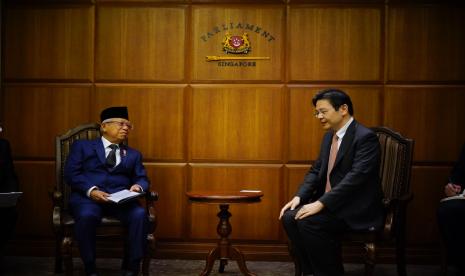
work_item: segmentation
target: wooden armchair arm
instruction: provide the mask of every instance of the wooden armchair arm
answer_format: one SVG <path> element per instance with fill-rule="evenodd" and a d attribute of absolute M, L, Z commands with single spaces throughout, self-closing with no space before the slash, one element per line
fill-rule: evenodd
<path fill-rule="evenodd" d="M 403 194 L 400 198 L 383 199 L 383 203 L 385 208 L 386 213 L 385 224 L 383 232 L 383 236 L 391 236 L 394 234 L 393 231 L 396 223 L 399 223 L 396 219 L 398 220 L 405 216 L 405 212 L 407 204 L 413 199 L 413 193 Z M 400 214 L 401 218 L 397 218 Z"/>
<path fill-rule="evenodd" d="M 149 191 L 145 193 L 145 199 L 149 202 L 154 203 L 152 202 L 158 201 L 159 197 L 158 193 L 154 191 L 150 191 L 149 189 Z"/>
<path fill-rule="evenodd" d="M 52 220 L 54 228 L 58 228 L 61 227 L 61 220 L 62 200 L 63 196 L 61 192 L 56 190 L 50 193 L 51 198 L 52 196 L 53 206 Z"/>
<path fill-rule="evenodd" d="M 153 232 L 156 228 L 157 224 L 157 216 L 155 211 L 154 204 L 157 200 L 158 202 L 159 197 L 158 193 L 154 191 L 148 190 L 145 194 L 144 199 L 145 197 L 146 207 L 146 211 L 148 215 L 149 221 L 151 222 L 151 226 L 149 230 L 149 232 Z"/>

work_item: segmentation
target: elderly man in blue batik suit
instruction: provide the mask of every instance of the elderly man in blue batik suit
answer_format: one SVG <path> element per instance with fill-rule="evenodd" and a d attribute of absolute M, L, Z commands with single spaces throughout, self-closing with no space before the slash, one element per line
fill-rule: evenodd
<path fill-rule="evenodd" d="M 65 165 L 65 179 L 72 189 L 72 193 L 70 197 L 70 206 L 75 222 L 75 233 L 84 267 L 87 275 L 97 275 L 95 250 L 96 228 L 104 215 L 110 215 L 120 220 L 127 228 L 127 236 L 125 252 L 122 267 L 125 275 L 139 275 L 140 262 L 144 254 L 146 241 L 148 220 L 145 209 L 135 200 L 120 204 L 109 203 L 108 197 L 112 193 L 127 189 L 137 192 L 142 192 L 148 189 L 148 181 L 140 152 L 123 144 L 133 126 L 128 119 L 128 112 L 126 107 L 111 107 L 101 111 L 101 129 L 102 137 L 95 140 L 78 140 L 73 143 L 70 153 Z"/>

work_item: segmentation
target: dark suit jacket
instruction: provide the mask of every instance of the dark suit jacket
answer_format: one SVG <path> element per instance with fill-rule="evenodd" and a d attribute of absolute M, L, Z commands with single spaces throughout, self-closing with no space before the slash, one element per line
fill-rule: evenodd
<path fill-rule="evenodd" d="M 382 190 L 379 177 L 380 157 L 380 145 L 376 134 L 354 120 L 349 126 L 341 142 L 333 169 L 330 175 L 332 188 L 330 192 L 324 193 L 327 175 L 327 168 L 333 132 L 327 132 L 323 139 L 319 157 L 306 175 L 296 195 L 300 197 L 302 202 L 318 200 L 323 203 L 326 208 L 338 217 L 342 219 L 353 229 L 359 230 L 373 227 L 378 228 L 383 224 Z"/>
<path fill-rule="evenodd" d="M 14 170 L 13 160 L 12 159 L 10 146 L 8 141 L 4 139 L 0 139 L 0 192 L 13 192 L 18 191 L 18 182 L 17 177 Z"/>
<path fill-rule="evenodd" d="M 464 145 L 459 158 L 452 170 L 449 180 L 450 183 L 458 184 L 462 186 L 462 191 L 465 187 L 465 143 Z"/>
<path fill-rule="evenodd" d="M 128 189 L 134 184 L 138 184 L 146 191 L 149 185 L 144 166 L 143 166 L 141 153 L 136 150 L 121 144 L 121 162 L 114 169 L 109 169 L 105 164 L 105 151 L 101 138 L 93 140 L 78 140 L 73 143 L 71 150 L 65 165 L 64 172 L 66 182 L 72 187 L 72 193 L 70 199 L 71 204 L 92 200 L 87 197 L 86 193 L 91 187 L 96 186 L 101 190 L 109 193 L 113 193 L 124 189 Z"/>

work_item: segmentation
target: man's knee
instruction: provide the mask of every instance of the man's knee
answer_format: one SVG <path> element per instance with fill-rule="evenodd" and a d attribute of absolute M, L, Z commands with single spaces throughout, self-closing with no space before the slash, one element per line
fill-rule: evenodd
<path fill-rule="evenodd" d="M 83 224 L 94 224 L 99 223 L 100 219 L 101 219 L 99 215 L 93 212 L 89 211 L 80 211 L 74 215 L 76 222 L 76 223 Z"/>
<path fill-rule="evenodd" d="M 143 208 L 134 208 L 131 213 L 130 218 L 129 218 L 131 222 L 145 222 L 147 219 L 147 214 L 145 209 Z"/>
<path fill-rule="evenodd" d="M 293 226 L 295 226 L 296 222 L 295 216 L 295 212 L 293 211 L 287 210 L 289 211 L 285 211 L 281 219 L 282 221 L 282 223 L 285 228 Z"/>

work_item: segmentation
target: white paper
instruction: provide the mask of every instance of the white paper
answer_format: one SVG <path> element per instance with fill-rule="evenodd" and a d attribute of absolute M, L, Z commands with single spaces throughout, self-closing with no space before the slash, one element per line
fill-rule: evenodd
<path fill-rule="evenodd" d="M 0 207 L 11 207 L 16 206 L 17 200 L 23 193 L 21 192 L 12 192 L 8 193 L 0 193 Z"/>
<path fill-rule="evenodd" d="M 142 193 L 130 191 L 126 189 L 112 194 L 108 197 L 109 200 L 114 202 L 116 203 L 129 199 L 140 196 Z"/>
<path fill-rule="evenodd" d="M 240 190 L 240 192 L 247 192 L 258 193 L 262 191 L 260 190 Z"/>

